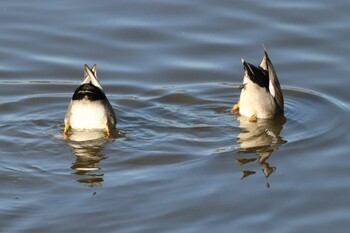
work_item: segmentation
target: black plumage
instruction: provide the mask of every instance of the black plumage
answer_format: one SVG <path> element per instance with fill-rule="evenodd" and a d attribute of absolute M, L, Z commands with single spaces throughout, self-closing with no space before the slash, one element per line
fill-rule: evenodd
<path fill-rule="evenodd" d="M 101 89 L 97 87 L 90 83 L 86 83 L 84 84 L 83 84 L 77 88 L 72 98 L 72 100 L 81 100 L 85 98 L 89 98 L 87 99 L 91 101 L 103 100 L 107 100 L 106 96 L 105 95 Z"/>
<path fill-rule="evenodd" d="M 247 71 L 247 73 L 251 81 L 257 84 L 261 87 L 262 87 L 266 88 L 269 92 L 269 76 L 268 72 L 261 68 L 262 67 L 257 67 L 251 64 L 244 61 L 243 63 L 245 71 Z"/>

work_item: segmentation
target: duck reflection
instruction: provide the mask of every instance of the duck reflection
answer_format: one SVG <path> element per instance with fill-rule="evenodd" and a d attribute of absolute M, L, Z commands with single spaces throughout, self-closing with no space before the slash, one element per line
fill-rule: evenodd
<path fill-rule="evenodd" d="M 272 166 L 267 162 L 272 153 L 276 151 L 280 145 L 281 145 L 287 142 L 281 138 L 280 134 L 282 130 L 283 126 L 286 121 L 285 117 L 281 116 L 274 119 L 266 120 L 268 119 L 258 119 L 256 123 L 249 122 L 249 118 L 242 116 L 237 116 L 237 120 L 239 121 L 239 126 L 241 130 L 237 137 L 237 142 L 239 145 L 238 151 L 242 154 L 249 154 L 254 153 L 258 155 L 258 157 L 250 158 L 243 157 L 236 159 L 236 163 L 243 166 L 257 161 L 259 165 L 263 167 L 262 171 L 266 178 L 267 178 L 276 171 L 276 167 Z M 243 170 L 241 180 L 257 172 L 250 170 Z"/>
<path fill-rule="evenodd" d="M 110 141 L 106 137 L 105 132 L 101 131 L 80 131 L 76 131 L 69 135 L 69 138 L 68 142 L 72 150 L 76 157 L 76 160 L 73 164 L 71 168 L 75 170 L 74 174 L 75 174 L 83 178 L 78 179 L 77 182 L 84 184 L 90 187 L 97 186 L 95 185 L 101 186 L 104 180 L 103 177 L 104 175 L 100 166 L 99 167 L 99 162 L 106 158 L 101 152 L 105 144 Z"/>

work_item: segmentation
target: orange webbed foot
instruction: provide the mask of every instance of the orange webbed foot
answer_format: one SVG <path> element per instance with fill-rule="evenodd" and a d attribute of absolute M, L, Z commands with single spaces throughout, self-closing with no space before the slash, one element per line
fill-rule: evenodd
<path fill-rule="evenodd" d="M 69 124 L 66 124 L 65 126 L 63 135 L 64 139 L 68 139 L 68 132 L 71 127 Z"/>
<path fill-rule="evenodd" d="M 250 122 L 254 123 L 257 122 L 257 117 L 254 113 L 249 119 L 249 123 Z"/>
<path fill-rule="evenodd" d="M 231 113 L 238 113 L 239 109 L 239 102 L 236 104 L 234 104 L 232 110 L 231 108 Z"/>

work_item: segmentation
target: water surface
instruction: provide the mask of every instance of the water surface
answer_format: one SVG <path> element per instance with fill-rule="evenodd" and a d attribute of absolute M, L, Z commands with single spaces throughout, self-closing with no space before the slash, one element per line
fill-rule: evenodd
<path fill-rule="evenodd" d="M 74 1 L 49 2 L 31 1 L 3 1 L 0 7 L 0 112 L 0 170 L 2 189 L 0 193 L 0 232 L 259 232 L 345 232 L 350 226 L 349 174 L 350 160 L 348 154 L 349 102 L 348 79 L 349 73 L 349 3 L 339 1 L 325 2 L 311 1 L 244 1 L 240 2 L 214 1 L 135 1 L 113 1 Z M 73 92 L 83 79 L 83 64 L 96 64 L 99 77 L 118 118 L 116 140 L 99 139 L 80 142 L 63 140 L 64 116 Z M 285 117 L 272 121 L 259 121 L 255 124 L 249 124 L 243 119 L 229 111 L 238 100 L 243 73 L 241 58 L 257 65 L 263 55 L 262 42 L 266 46 L 281 83 L 285 100 Z"/>

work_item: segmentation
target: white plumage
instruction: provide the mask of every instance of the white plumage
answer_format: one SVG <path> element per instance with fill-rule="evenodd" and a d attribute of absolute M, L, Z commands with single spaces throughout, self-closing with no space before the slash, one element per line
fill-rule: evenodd
<path fill-rule="evenodd" d="M 75 101 L 72 105 L 70 109 L 71 113 L 69 121 L 71 128 L 76 129 L 89 129 L 87 130 L 96 129 L 105 129 L 107 122 L 107 112 L 105 107 L 101 103 L 97 102 L 92 102 L 87 99 L 82 99 L 84 100 L 79 100 Z"/>
<path fill-rule="evenodd" d="M 243 80 L 243 84 L 241 87 L 241 92 L 238 104 L 234 105 L 233 111 L 237 111 L 242 115 L 249 117 L 249 121 L 256 121 L 257 118 L 270 119 L 280 114 L 284 114 L 284 102 L 281 88 L 274 68 L 265 49 L 264 50 L 264 55 L 258 67 L 248 63 L 243 58 L 242 61 L 245 71 Z"/>
<path fill-rule="evenodd" d="M 95 64 L 91 70 L 86 64 L 85 67 L 85 74 L 83 83 L 76 90 L 69 105 L 67 112 L 64 119 L 65 123 L 64 135 L 67 136 L 69 129 L 78 130 L 105 130 L 108 136 L 110 135 L 110 131 L 115 128 L 116 122 L 116 117 L 113 109 L 107 98 L 104 93 L 101 85 L 96 73 L 96 66 Z"/>

